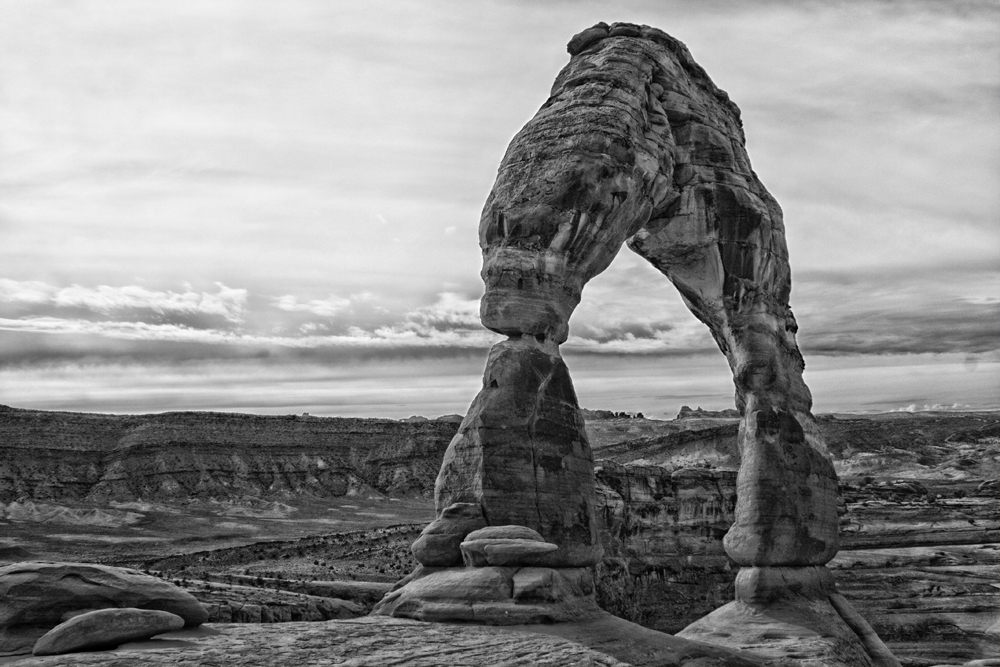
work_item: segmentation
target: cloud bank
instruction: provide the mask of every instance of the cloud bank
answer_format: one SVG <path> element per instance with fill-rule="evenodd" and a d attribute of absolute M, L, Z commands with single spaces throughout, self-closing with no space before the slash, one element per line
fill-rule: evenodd
<path fill-rule="evenodd" d="M 0 367 L 65 359 L 228 358 L 279 356 L 294 358 L 337 359 L 360 353 L 369 357 L 430 354 L 463 356 L 474 350 L 483 351 L 502 338 L 480 326 L 478 299 L 442 291 L 433 303 L 394 314 L 372 293 L 309 300 L 290 295 L 271 297 L 219 284 L 215 292 L 152 290 L 136 286 L 57 286 L 37 281 L 16 281 L 0 280 L 0 341 L 4 346 Z M 989 296 L 950 296 L 948 286 L 923 285 L 908 279 L 900 283 L 881 277 L 807 275 L 800 288 L 814 296 L 798 314 L 801 330 L 800 343 L 807 354 L 838 355 L 867 354 L 980 353 L 1000 351 L 1000 300 Z M 593 282 L 573 320 L 565 350 L 578 354 L 678 356 L 703 354 L 717 349 L 707 329 L 687 311 L 669 283 L 654 271 L 641 268 L 641 262 L 618 259 L 621 265 Z"/>

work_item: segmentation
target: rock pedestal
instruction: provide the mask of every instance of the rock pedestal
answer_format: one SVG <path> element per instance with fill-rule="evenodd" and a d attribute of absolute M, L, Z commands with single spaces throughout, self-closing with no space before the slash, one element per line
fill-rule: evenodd
<path fill-rule="evenodd" d="M 795 340 L 797 325 L 788 303 L 791 281 L 781 208 L 751 169 L 739 109 L 694 60 L 683 43 L 649 26 L 601 23 L 575 36 L 567 47 L 572 58 L 558 76 L 547 101 L 511 142 L 479 222 L 486 291 L 480 307 L 484 326 L 509 338 L 491 349 L 482 389 L 448 450 L 436 486 L 438 517 L 414 547 L 423 567 L 379 611 L 427 618 L 452 613 L 462 585 L 469 587 L 473 618 L 495 623 L 499 613 L 480 613 L 475 605 L 508 604 L 500 593 L 516 587 L 509 565 L 578 569 L 594 564 L 601 554 L 594 527 L 592 461 L 569 376 L 557 347 L 567 339 L 569 319 L 587 281 L 605 269 L 625 243 L 670 279 L 696 317 L 706 324 L 732 368 L 740 421 L 736 519 L 725 539 L 726 552 L 742 567 L 736 600 L 685 630 L 693 635 L 721 627 L 711 638 L 719 644 L 754 646 L 774 633 L 762 619 L 779 610 L 789 625 L 778 634 L 818 638 L 802 658 L 829 665 L 895 664 L 876 636 L 839 595 L 824 565 L 837 553 L 837 478 L 811 412 L 812 398 L 802 378 L 804 363 Z M 490 527 L 508 524 L 534 529 L 553 550 L 527 546 L 510 563 L 459 541 L 480 522 Z M 447 563 L 453 569 L 464 555 L 466 569 L 432 570 Z M 558 572 L 546 581 L 564 581 Z"/>

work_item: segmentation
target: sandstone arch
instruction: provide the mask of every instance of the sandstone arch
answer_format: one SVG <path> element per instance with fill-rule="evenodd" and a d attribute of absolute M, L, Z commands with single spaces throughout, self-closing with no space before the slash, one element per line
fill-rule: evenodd
<path fill-rule="evenodd" d="M 556 79 L 548 100 L 511 142 L 480 220 L 480 243 L 484 254 L 481 318 L 485 327 L 509 337 L 491 350 L 482 387 L 446 455 L 436 486 L 437 519 L 413 548 L 426 567 L 457 567 L 464 535 L 481 526 L 525 525 L 559 549 L 509 562 L 514 565 L 577 571 L 601 558 L 594 517 L 593 463 L 569 374 L 558 352 L 585 283 L 607 267 L 625 243 L 674 283 L 692 312 L 708 327 L 732 368 L 741 421 L 737 519 L 725 539 L 726 551 L 742 569 L 737 581 L 737 600 L 684 631 L 690 637 L 736 645 L 732 632 L 714 633 L 719 625 L 742 624 L 748 609 L 791 604 L 791 618 L 811 604 L 823 607 L 805 625 L 836 635 L 840 653 L 823 655 L 846 664 L 895 663 L 879 639 L 837 594 L 824 566 L 837 552 L 837 478 L 811 412 L 812 398 L 802 378 L 804 363 L 795 340 L 797 325 L 788 304 L 791 282 L 781 209 L 750 167 L 739 110 L 695 62 L 684 45 L 657 29 L 629 24 L 598 25 L 575 36 L 568 46 L 572 58 Z M 450 617 L 438 599 L 411 581 L 412 597 L 383 606 L 419 618 Z M 484 612 L 472 620 L 502 622 Z"/>

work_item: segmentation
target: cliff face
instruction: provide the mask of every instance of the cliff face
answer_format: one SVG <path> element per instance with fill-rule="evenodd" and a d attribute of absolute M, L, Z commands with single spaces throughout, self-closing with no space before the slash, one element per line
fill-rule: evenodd
<path fill-rule="evenodd" d="M 658 466 L 624 465 L 609 461 L 599 461 L 597 467 L 598 500 L 599 516 L 604 528 L 603 539 L 607 555 L 627 559 L 631 574 L 678 572 L 696 561 L 703 567 L 725 568 L 728 561 L 720 540 L 733 521 L 736 498 L 736 471 L 701 468 L 683 468 L 672 471 Z"/>
<path fill-rule="evenodd" d="M 392 420 L 249 415 L 218 413 L 174 413 L 129 416 L 50 412 L 0 408 L 0 501 L 7 502 L 24 497 L 36 500 L 166 500 L 196 497 L 279 497 L 302 494 L 320 497 L 343 496 L 367 488 L 392 495 L 427 495 L 432 489 L 442 455 L 457 425 L 442 421 L 398 422 Z"/>
<path fill-rule="evenodd" d="M 686 420 L 688 427 L 670 432 L 614 442 L 595 449 L 595 458 L 623 463 L 634 463 L 648 465 L 664 465 L 672 467 L 710 466 L 734 471 L 738 469 L 740 457 L 736 442 L 739 424 L 732 420 Z"/>

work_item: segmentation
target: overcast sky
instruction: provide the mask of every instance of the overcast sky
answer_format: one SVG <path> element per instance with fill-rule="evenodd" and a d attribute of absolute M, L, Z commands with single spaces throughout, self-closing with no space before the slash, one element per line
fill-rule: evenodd
<path fill-rule="evenodd" d="M 754 169 L 784 208 L 793 275 L 792 303 L 817 411 L 920 409 L 928 405 L 1000 407 L 1000 5 L 996 2 L 649 2 L 233 0 L 111 1 L 0 0 L 0 403 L 21 407 L 116 412 L 192 409 L 396 417 L 464 413 L 479 386 L 487 348 L 499 339 L 478 323 L 478 218 L 507 143 L 545 100 L 573 34 L 602 20 L 655 25 L 678 38 L 741 108 Z M 625 248 L 608 271 L 588 284 L 564 349 L 583 405 L 672 417 L 682 403 L 716 409 L 733 406 L 731 375 L 706 329 L 689 314 L 666 279 Z"/>

